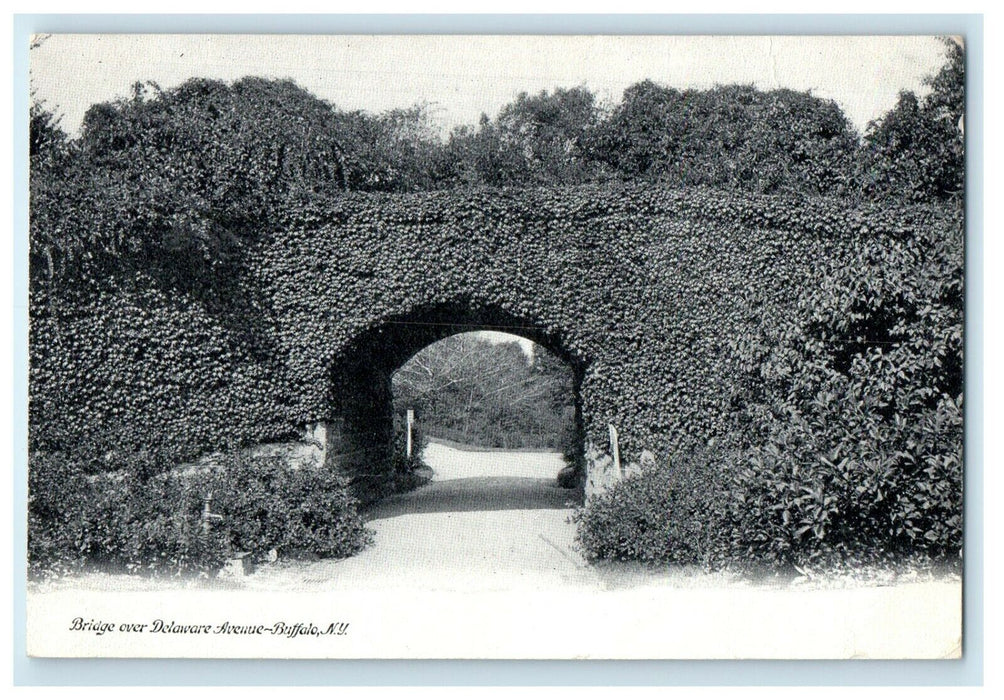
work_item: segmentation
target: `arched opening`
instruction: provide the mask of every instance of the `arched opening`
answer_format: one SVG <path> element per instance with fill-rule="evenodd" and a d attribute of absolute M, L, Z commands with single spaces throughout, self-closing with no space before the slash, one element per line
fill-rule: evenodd
<path fill-rule="evenodd" d="M 326 462 L 350 475 L 357 494 L 366 502 L 393 493 L 407 448 L 407 412 L 414 412 L 413 455 L 420 456 L 423 431 L 437 443 L 479 450 L 550 452 L 555 456 L 553 473 L 545 474 L 547 460 L 542 461 L 540 476 L 569 490 L 568 498 L 580 498 L 584 471 L 580 386 L 587 361 L 567 349 L 570 345 L 557 329 L 533 323 L 501 309 L 460 303 L 426 308 L 388 319 L 357 336 L 331 369 L 330 415 L 326 433 Z M 423 371 L 430 381 L 420 382 Z M 461 373 L 444 377 L 456 369 Z"/>
<path fill-rule="evenodd" d="M 480 450 L 570 451 L 575 431 L 574 376 L 570 368 L 546 349 L 520 336 L 496 332 L 469 332 L 450 336 L 426 347 L 414 355 L 392 375 L 395 417 L 407 416 L 409 410 L 426 437 Z"/>
<path fill-rule="evenodd" d="M 413 464 L 432 469 L 437 479 L 474 478 L 516 478 L 555 481 L 565 488 L 575 488 L 575 467 L 579 452 L 579 434 L 574 397 L 574 372 L 548 350 L 522 337 L 498 332 L 469 332 L 450 336 L 426 347 L 411 357 L 392 377 L 395 421 L 395 450 L 411 459 Z"/>

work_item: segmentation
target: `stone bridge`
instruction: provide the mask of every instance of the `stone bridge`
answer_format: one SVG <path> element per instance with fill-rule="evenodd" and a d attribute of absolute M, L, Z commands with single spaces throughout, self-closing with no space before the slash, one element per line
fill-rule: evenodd
<path fill-rule="evenodd" d="M 401 195 L 353 194 L 291 206 L 262 222 L 235 266 L 217 275 L 223 304 L 214 306 L 197 292 L 165 287 L 140 275 L 73 304 L 37 307 L 31 324 L 32 442 L 46 450 L 89 448 L 97 460 L 110 452 L 168 448 L 172 460 L 235 447 L 281 443 L 309 431 L 329 462 L 378 491 L 391 474 L 394 428 L 390 377 L 413 353 L 456 332 L 504 330 L 534 340 L 571 367 L 589 494 L 621 475 L 610 458 L 610 424 L 619 432 L 622 469 L 648 453 L 658 462 L 729 432 L 732 416 L 756 393 L 760 357 L 777 325 L 798 312 L 799 294 L 818 285 L 862 243 L 947 223 L 944 213 L 931 208 L 860 205 L 837 200 L 742 195 L 702 189 L 669 189 L 656 185 L 610 184 L 565 188 L 452 191 Z"/>
<path fill-rule="evenodd" d="M 577 409 L 587 463 L 587 494 L 620 477 L 608 456 L 608 424 L 619 430 L 623 470 L 647 451 L 664 461 L 672 452 L 704 443 L 728 429 L 728 418 L 746 398 L 739 382 L 756 373 L 737 351 L 737 344 L 761 334 L 776 320 L 792 313 L 802 287 L 819 283 L 863 236 L 896 235 L 924 222 L 922 210 L 858 207 L 839 201 L 740 196 L 711 190 L 674 190 L 653 186 L 608 185 L 561 189 L 450 192 L 392 196 L 356 195 L 284 213 L 256 252 L 251 283 L 262 298 L 274 353 L 283 360 L 282 388 L 293 414 L 323 446 L 326 460 L 367 481 L 386 476 L 393 434 L 391 375 L 416 352 L 454 333 L 498 329 L 534 340 L 565 361 L 574 371 Z"/>

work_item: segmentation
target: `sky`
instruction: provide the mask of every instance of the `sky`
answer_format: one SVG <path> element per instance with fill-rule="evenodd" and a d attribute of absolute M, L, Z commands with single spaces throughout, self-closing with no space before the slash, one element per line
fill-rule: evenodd
<path fill-rule="evenodd" d="M 884 36 L 459 36 L 125 35 L 46 35 L 31 52 L 31 90 L 62 116 L 62 128 L 75 134 L 89 105 L 128 95 L 135 80 L 152 80 L 167 90 L 194 76 L 232 81 L 250 75 L 290 79 L 341 109 L 377 112 L 426 102 L 444 134 L 457 125 L 475 124 L 482 113 L 492 116 L 520 93 L 584 85 L 609 105 L 617 102 L 627 86 L 646 78 L 675 88 L 702 88 L 731 83 L 753 84 L 762 89 L 792 88 L 837 101 L 859 132 L 893 106 L 901 89 L 925 92 L 921 81 L 940 67 L 945 49 L 936 37 Z"/>

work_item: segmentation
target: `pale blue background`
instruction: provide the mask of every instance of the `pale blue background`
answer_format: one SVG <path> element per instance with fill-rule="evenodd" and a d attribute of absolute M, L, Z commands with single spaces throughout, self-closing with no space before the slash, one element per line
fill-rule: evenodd
<path fill-rule="evenodd" d="M 13 484 L 13 668 L 15 685 L 762 685 L 978 685 L 983 683 L 983 353 L 983 21 L 981 15 L 731 15 L 537 15 L 367 16 L 307 15 L 15 15 L 14 20 L 14 262 L 14 375 Z M 28 37 L 41 32 L 112 33 L 328 33 L 717 34 L 955 34 L 966 38 L 968 91 L 966 117 L 967 167 L 966 488 L 966 565 L 964 581 L 964 659 L 957 661 L 695 661 L 426 661 L 92 660 L 28 659 L 25 653 L 25 541 L 27 405 L 27 175 Z"/>

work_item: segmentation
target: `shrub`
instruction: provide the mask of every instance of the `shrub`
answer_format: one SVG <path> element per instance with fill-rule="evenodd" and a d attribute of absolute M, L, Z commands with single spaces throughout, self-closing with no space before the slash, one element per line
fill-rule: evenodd
<path fill-rule="evenodd" d="M 59 454 L 32 453 L 28 473 L 28 517 L 27 540 L 29 573 L 36 576 L 45 573 L 64 573 L 82 566 L 84 555 L 77 546 L 76 527 L 80 521 L 79 508 L 82 504 L 81 494 L 88 488 L 88 483 L 81 470 L 77 469 Z"/>
<path fill-rule="evenodd" d="M 29 468 L 28 571 L 35 576 L 70 573 L 92 565 L 107 570 L 173 575 L 216 572 L 227 556 L 227 550 L 218 533 L 202 533 L 199 497 L 175 474 L 151 476 L 145 473 L 149 466 L 145 457 L 138 458 L 133 469 L 97 475 L 86 475 L 86 466 L 61 453 L 32 453 Z"/>
<path fill-rule="evenodd" d="M 80 464 L 60 453 L 32 453 L 29 474 L 29 513 L 28 546 L 29 571 L 33 576 L 59 575 L 93 566 L 105 570 L 164 575 L 215 574 L 227 558 L 238 552 L 249 552 L 257 559 L 273 548 L 285 554 L 308 554 L 321 557 L 345 557 L 362 549 L 370 541 L 342 476 L 322 468 L 294 469 L 275 459 L 248 459 L 230 455 L 220 467 L 197 473 L 174 471 L 144 476 L 145 462 L 140 458 L 127 470 L 88 476 Z M 212 510 L 223 519 L 204 532 L 201 510 L 208 494 L 212 494 Z"/>
<path fill-rule="evenodd" d="M 201 494 L 212 494 L 212 510 L 223 517 L 219 528 L 226 533 L 231 551 L 251 553 L 253 558 L 260 559 L 273 548 L 283 555 L 310 555 L 326 558 L 339 558 L 353 555 L 370 543 L 371 538 L 357 512 L 357 502 L 349 491 L 346 478 L 336 471 L 323 467 L 292 468 L 278 458 L 249 458 L 231 455 L 220 467 L 196 478 Z"/>
<path fill-rule="evenodd" d="M 740 480 L 744 500 L 740 526 L 745 552 L 772 560 L 801 563 L 864 562 L 919 555 L 938 559 L 956 555 L 962 543 L 963 349 L 963 238 L 960 221 L 942 232 L 922 228 L 912 235 L 863 241 L 849 264 L 832 267 L 824 284 L 804 290 L 793 318 L 738 346 L 740 354 L 758 367 L 749 381 L 759 385 L 759 398 L 740 407 L 749 422 L 743 426 L 750 449 Z"/>
<path fill-rule="evenodd" d="M 728 552 L 730 538 L 726 463 L 702 450 L 674 460 L 669 466 L 653 465 L 622 480 L 606 491 L 594 497 L 572 516 L 578 526 L 577 540 L 587 558 L 694 564 L 710 567 L 720 562 Z"/>
<path fill-rule="evenodd" d="M 962 540 L 962 513 L 961 406 L 946 400 L 934 412 L 911 424 L 894 420 L 888 426 L 871 418 L 853 393 L 840 397 L 822 395 L 820 401 L 830 401 L 830 413 L 805 416 L 791 415 L 785 425 L 776 425 L 767 443 L 747 450 L 744 464 L 732 481 L 737 499 L 733 519 L 735 556 L 774 563 L 819 566 L 875 564 L 910 558 L 945 559 L 958 553 Z"/>

